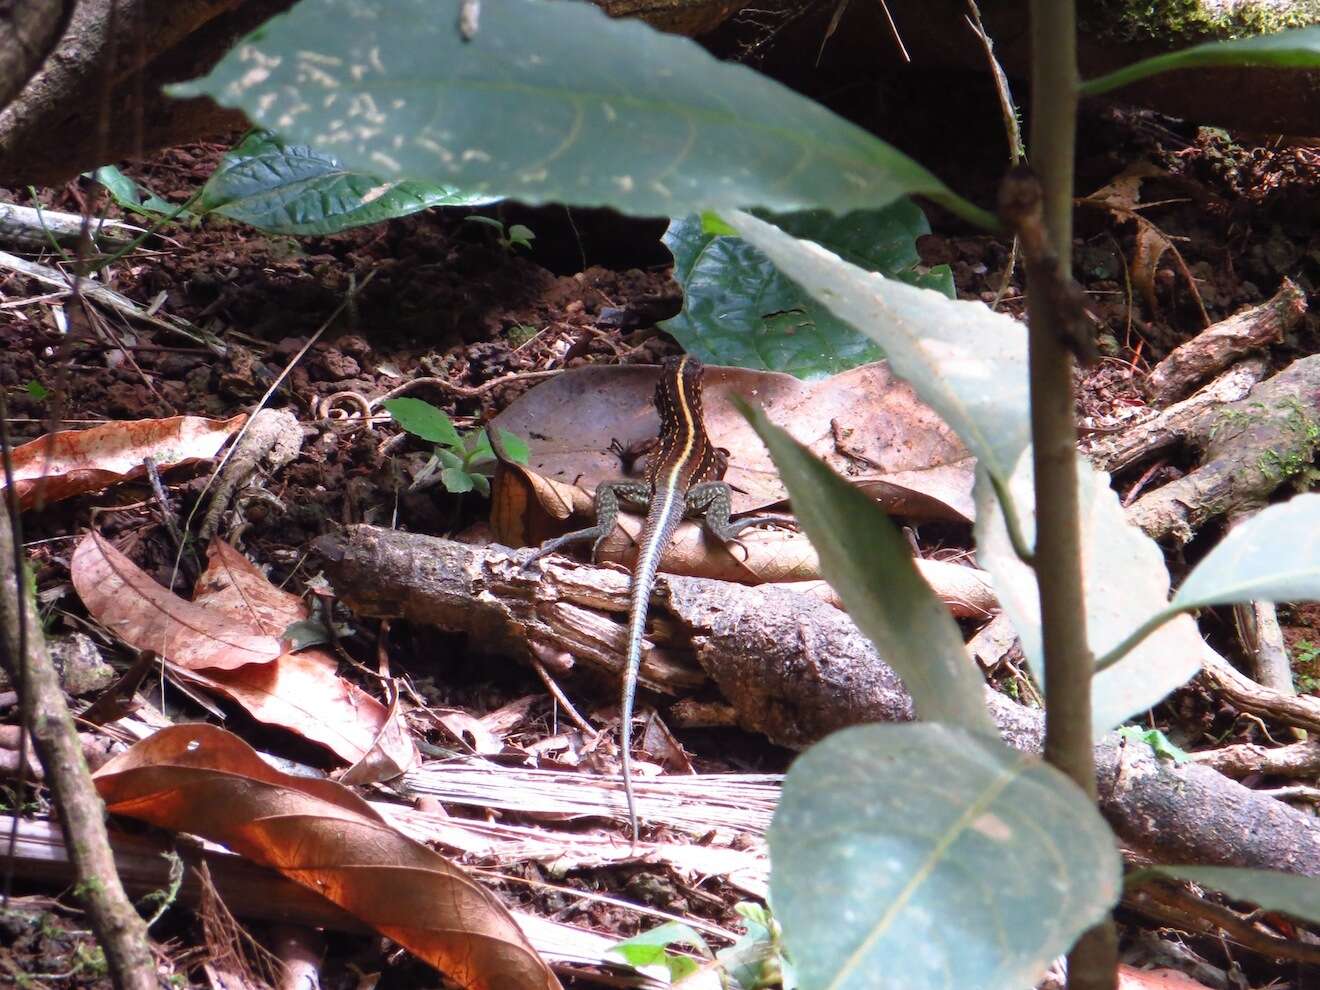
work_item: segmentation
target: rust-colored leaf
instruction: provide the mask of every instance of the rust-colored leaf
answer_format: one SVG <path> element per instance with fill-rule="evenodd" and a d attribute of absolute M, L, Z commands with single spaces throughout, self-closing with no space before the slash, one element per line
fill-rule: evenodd
<path fill-rule="evenodd" d="M 441 856 L 395 831 L 364 801 L 334 782 L 289 776 L 273 769 L 236 736 L 211 726 L 190 723 L 165 729 L 112 760 L 95 775 L 97 787 L 109 810 L 163 827 L 200 835 L 278 871 L 339 905 L 470 990 L 559 990 L 560 985 L 495 895 Z"/>
<path fill-rule="evenodd" d="M 166 419 L 114 422 L 84 430 L 63 431 L 34 440 L 13 450 L 13 470 L 20 508 L 29 509 L 39 497 L 47 503 L 100 489 L 145 474 L 144 459 L 151 456 L 161 470 L 212 458 L 245 421 L 244 414 L 223 421 L 183 415 Z"/>
<path fill-rule="evenodd" d="M 74 553 L 70 567 L 73 584 L 93 618 L 135 649 L 151 651 L 186 669 L 233 669 L 248 664 L 270 662 L 284 652 L 278 636 L 268 634 L 217 609 L 184 600 L 157 583 L 94 531 L 82 539 Z"/>
<path fill-rule="evenodd" d="M 372 779 L 385 779 L 412 765 L 418 756 L 407 733 L 385 732 L 391 721 L 386 707 L 362 689 L 338 676 L 335 658 L 321 650 L 286 653 L 281 640 L 283 629 L 309 614 L 300 599 L 271 585 L 253 564 L 223 541 L 214 540 L 208 550 L 208 567 L 198 580 L 196 598 L 190 603 L 162 587 L 94 532 L 78 545 L 71 564 L 72 579 L 91 616 L 134 648 L 153 651 L 170 663 L 173 674 L 227 696 L 261 722 L 281 726 L 325 747 L 351 765 L 377 751 Z"/>
<path fill-rule="evenodd" d="M 393 778 L 416 763 L 418 753 L 395 705 L 387 707 L 353 683 L 338 676 L 336 659 L 326 650 L 313 648 L 283 654 L 267 665 L 247 667 L 210 676 L 196 677 L 235 700 L 262 722 L 280 725 L 328 748 L 353 765 L 347 773 L 348 782 L 360 784 Z M 281 636 L 290 624 L 307 619 L 311 613 L 302 599 L 271 584 L 254 563 L 221 539 L 213 538 L 207 552 L 208 568 L 198 577 L 194 602 L 235 617 L 271 635 Z"/>

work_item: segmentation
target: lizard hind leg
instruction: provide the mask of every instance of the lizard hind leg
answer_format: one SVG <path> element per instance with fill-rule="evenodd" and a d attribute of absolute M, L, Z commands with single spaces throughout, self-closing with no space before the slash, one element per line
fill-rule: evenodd
<path fill-rule="evenodd" d="M 774 525 L 797 528 L 796 520 L 791 517 L 779 515 L 752 516 L 730 522 L 731 502 L 731 490 L 728 484 L 722 481 L 712 481 L 695 486 L 689 490 L 687 497 L 687 509 L 689 514 L 702 516 L 705 527 L 721 541 L 742 547 L 745 561 L 748 553 L 747 548 L 738 537 L 739 532 L 755 526 Z"/>

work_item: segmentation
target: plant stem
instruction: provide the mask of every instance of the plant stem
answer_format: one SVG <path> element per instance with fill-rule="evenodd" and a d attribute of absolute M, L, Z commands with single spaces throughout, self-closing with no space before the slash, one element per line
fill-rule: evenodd
<path fill-rule="evenodd" d="M 1091 687 L 1092 663 L 1087 636 L 1077 492 L 1076 443 L 1071 355 L 1063 335 L 1064 323 L 1047 285 L 1027 284 L 1031 402 L 1037 524 L 1035 566 L 1040 599 L 1046 681 L 1046 758 L 1095 800 L 1096 787 L 1092 737 Z M 1073 172 L 1078 85 L 1074 0 L 1031 0 L 1032 77 L 1030 154 L 1042 184 L 1045 225 L 1064 278 L 1071 272 Z M 1069 955 L 1068 990 L 1112 990 L 1116 984 L 1116 939 L 1112 919 L 1084 933 Z"/>

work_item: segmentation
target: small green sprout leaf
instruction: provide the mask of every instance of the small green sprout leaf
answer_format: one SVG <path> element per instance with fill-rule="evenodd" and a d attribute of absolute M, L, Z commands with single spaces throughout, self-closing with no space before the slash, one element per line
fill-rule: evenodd
<path fill-rule="evenodd" d="M 407 397 L 384 401 L 383 405 L 404 430 L 424 440 L 452 447 L 461 447 L 461 438 L 447 415 L 435 406 L 422 400 Z"/>

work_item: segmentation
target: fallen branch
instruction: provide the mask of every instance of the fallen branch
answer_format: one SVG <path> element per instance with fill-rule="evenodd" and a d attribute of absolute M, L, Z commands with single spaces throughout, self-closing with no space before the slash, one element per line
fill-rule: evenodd
<path fill-rule="evenodd" d="M 1265 378 L 1268 363 L 1262 358 L 1256 357 L 1240 362 L 1190 397 L 1127 427 L 1116 433 L 1093 436 L 1080 446 L 1095 466 L 1101 470 L 1113 473 L 1149 458 L 1182 442 L 1191 435 L 1205 413 L 1246 397 L 1254 386 Z"/>
<path fill-rule="evenodd" d="M 15 542 L 8 509 L 0 506 L 0 662 L 14 684 L 20 686 L 20 709 L 32 744 L 40 757 L 74 864 L 78 885 L 91 927 L 104 952 L 108 969 L 116 987 L 125 990 L 153 990 L 156 986 L 156 968 L 149 946 L 146 925 L 127 898 L 117 875 L 104 824 L 104 807 L 93 785 L 78 736 L 46 644 L 32 596 L 19 597 L 22 579 L 15 571 Z"/>
<path fill-rule="evenodd" d="M 1164 406 L 1191 390 L 1197 383 L 1221 371 L 1240 358 L 1278 340 L 1299 324 L 1307 309 L 1305 293 L 1286 277 L 1279 290 L 1270 300 L 1216 323 L 1176 348 L 1151 371 L 1145 386 L 1146 393 L 1152 405 Z"/>
<path fill-rule="evenodd" d="M 898 678 L 844 613 L 820 601 L 779 588 L 751 588 L 705 578 L 661 577 L 659 596 L 683 635 L 671 626 L 669 662 L 701 680 L 677 647 L 684 640 L 704 672 L 718 684 L 745 729 L 762 732 L 780 744 L 801 748 L 837 729 L 862 722 L 911 720 L 911 701 Z M 581 565 L 550 563 L 542 573 L 522 570 L 519 557 L 504 547 L 479 547 L 367 526 L 355 526 L 316 541 L 315 550 L 341 598 L 361 616 L 389 616 L 468 633 L 472 646 L 497 655 L 530 656 L 538 642 L 619 670 L 624 639 L 621 623 L 611 616 L 626 612 L 626 574 Z M 1162 761 L 1146 746 L 1131 746 L 1112 733 L 1096 747 L 1101 809 L 1124 841 L 1163 860 L 1251 866 L 1320 875 L 1320 820 L 1256 793 L 1203 766 Z M 1042 715 L 986 688 L 987 705 L 1007 742 L 1021 750 L 1038 751 L 1042 740 Z"/>
<path fill-rule="evenodd" d="M 1320 439 L 1320 355 L 1301 358 L 1275 376 L 1253 387 L 1245 398 L 1204 412 L 1188 427 L 1186 439 L 1204 452 L 1202 465 L 1191 473 L 1139 498 L 1129 509 L 1129 519 L 1154 538 L 1169 536 L 1187 543 L 1197 528 L 1208 520 L 1229 513 L 1239 514 L 1260 507 L 1280 487 L 1308 470 Z"/>

